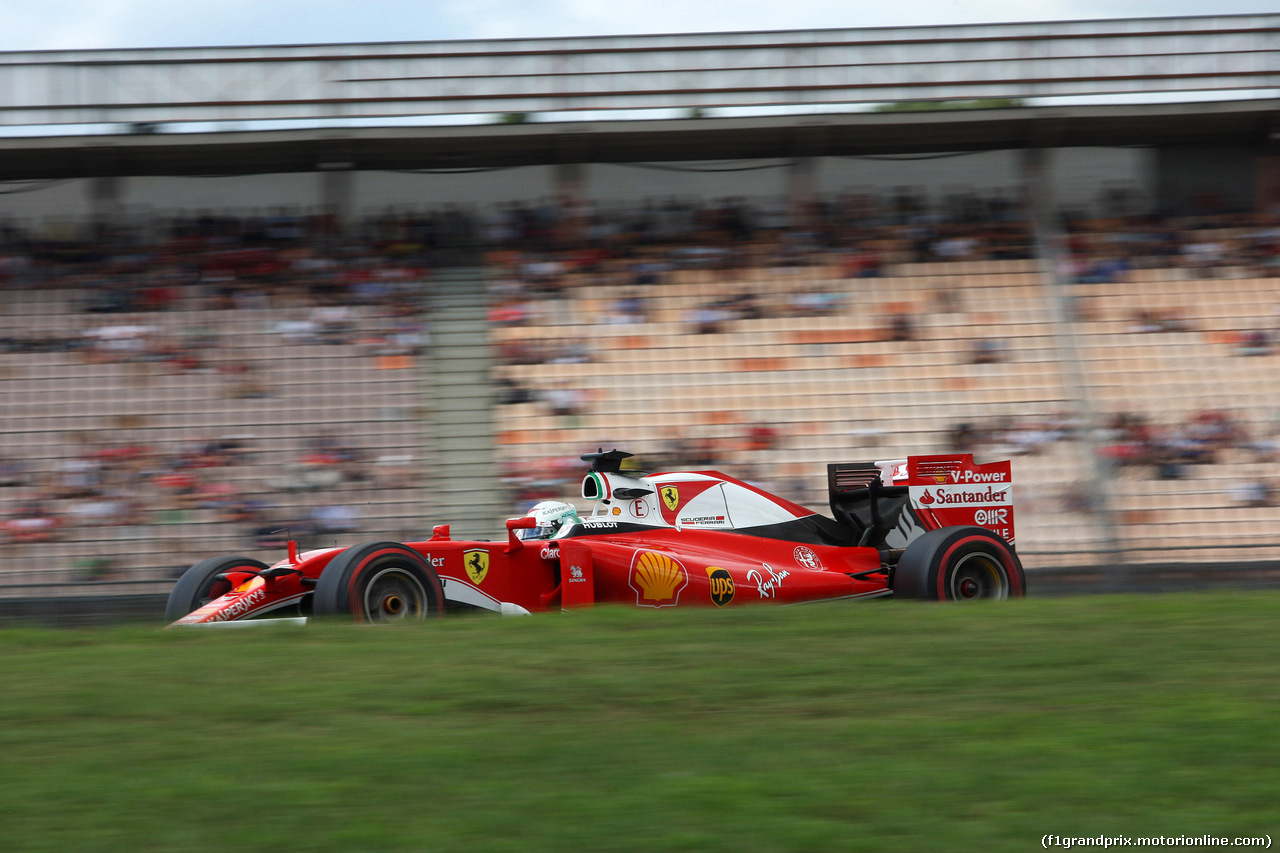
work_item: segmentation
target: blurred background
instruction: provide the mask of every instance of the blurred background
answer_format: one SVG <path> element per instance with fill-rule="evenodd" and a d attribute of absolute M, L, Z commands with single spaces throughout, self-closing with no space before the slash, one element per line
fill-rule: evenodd
<path fill-rule="evenodd" d="M 163 595 L 188 564 L 225 552 L 278 560 L 290 536 L 306 547 L 429 537 L 432 524 L 451 523 L 455 536 L 492 537 L 541 497 L 576 499 L 584 452 L 620 447 L 647 470 L 717 468 L 826 513 L 826 463 L 954 451 L 1013 461 L 1020 551 L 1032 589 L 1156 588 L 1176 577 L 1197 582 L 1272 583 L 1280 544 L 1280 339 L 1280 15 L 1261 14 L 1003 24 L 250 47 L 0 51 L 0 602 Z"/>

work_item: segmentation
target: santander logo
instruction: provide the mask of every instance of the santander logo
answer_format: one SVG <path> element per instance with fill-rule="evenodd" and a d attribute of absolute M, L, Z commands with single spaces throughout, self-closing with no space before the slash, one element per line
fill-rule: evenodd
<path fill-rule="evenodd" d="M 959 506 L 969 506 L 1012 505 L 1011 484 L 1003 483 L 999 485 L 985 485 L 933 487 L 912 487 L 911 500 L 916 505 L 935 509 Z"/>

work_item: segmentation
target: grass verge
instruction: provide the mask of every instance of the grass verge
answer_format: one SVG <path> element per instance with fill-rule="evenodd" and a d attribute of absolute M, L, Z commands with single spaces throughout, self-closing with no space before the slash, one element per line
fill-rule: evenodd
<path fill-rule="evenodd" d="M 1043 836 L 1276 835 L 1280 779 L 1274 768 L 1280 733 L 1278 594 L 1234 594 L 1034 600 L 966 607 L 877 602 L 754 609 L 641 612 L 611 608 L 517 619 L 463 618 L 373 630 L 337 624 L 221 632 L 135 629 L 0 631 L 0 845 L 7 851 L 353 850 L 814 850 L 1031 849 Z"/>

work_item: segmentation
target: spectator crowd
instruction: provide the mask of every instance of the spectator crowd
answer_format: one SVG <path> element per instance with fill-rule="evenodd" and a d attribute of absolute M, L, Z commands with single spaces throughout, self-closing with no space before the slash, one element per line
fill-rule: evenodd
<path fill-rule="evenodd" d="M 713 201 L 655 200 L 616 210 L 588 207 L 565 212 L 556 203 L 508 204 L 483 213 L 450 205 L 431 211 L 389 211 L 343 228 L 329 215 L 275 211 L 243 216 L 200 214 L 138 224 L 101 222 L 77 239 L 49 239 L 11 223 L 0 225 L 0 294 L 60 288 L 79 294 L 76 332 L 6 327 L 0 338 L 2 354 L 66 352 L 88 364 L 148 362 L 174 373 L 218 373 L 225 398 L 267 398 L 276 391 L 258 364 L 213 357 L 227 334 L 200 323 L 202 310 L 268 309 L 277 316 L 271 330 L 280 347 L 328 344 L 378 359 L 418 355 L 431 345 L 430 319 L 423 306 L 435 270 L 447 265 L 483 263 L 493 276 L 491 323 L 497 328 L 555 324 L 572 288 L 606 283 L 615 297 L 606 314 L 610 324 L 642 324 L 653 319 L 646 295 L 679 271 L 698 269 L 732 283 L 743 269 L 769 269 L 782 293 L 770 303 L 747 289 L 698 304 L 682 318 L 691 335 L 717 335 L 737 321 L 780 311 L 795 317 L 818 317 L 849 308 L 850 291 L 845 286 L 813 285 L 793 273 L 817 265 L 839 270 L 843 281 L 875 285 L 903 264 L 1031 258 L 1035 244 L 1020 205 L 1003 196 L 958 195 L 932 205 L 918 192 L 904 189 L 883 198 L 851 193 L 788 212 L 736 198 Z M 271 493 L 303 487 L 337 489 L 360 481 L 368 460 L 356 443 L 335 435 L 299 443 L 297 464 L 269 479 L 265 492 L 245 493 L 238 473 L 254 464 L 253 440 L 221 435 L 177 449 L 105 431 L 73 447 L 49 470 L 35 470 L 21 458 L 0 458 L 0 485 L 9 495 L 2 524 L 9 545 L 55 539 L 71 527 L 136 525 L 208 509 L 221 521 L 242 526 L 250 541 L 264 541 L 283 523 L 326 532 L 350 531 L 360 515 L 342 499 L 323 505 L 308 519 L 273 518 Z M 1134 268 L 1164 264 L 1209 278 L 1232 266 L 1274 277 L 1280 266 L 1280 226 L 1261 217 L 1226 216 L 1204 221 L 1154 217 L 1071 223 L 1066 238 L 1067 277 L 1078 284 L 1120 281 Z M 1114 418 L 1104 453 L 1118 465 L 1148 465 L 1162 477 L 1176 477 L 1185 465 L 1209 464 L 1227 447 L 1270 453 L 1270 437 L 1250 438 L 1237 420 L 1224 412 L 1197 412 L 1184 423 L 1155 428 L 1130 415 Z M 750 470 L 754 456 L 788 440 L 775 425 L 761 423 L 731 442 L 671 436 L 659 460 L 662 466 L 715 467 L 731 457 L 739 470 Z M 1073 437 L 1078 425 L 1065 415 L 1033 422 L 957 426 L 951 440 L 957 450 L 996 440 L 1025 454 Z M 585 363 L 596 355 L 581 338 L 505 338 L 495 354 L 500 364 Z M 507 474 L 513 505 L 560 492 L 581 471 L 578 461 L 552 459 Z M 566 384 L 538 390 L 505 380 L 499 387 L 501 404 L 541 403 L 557 416 L 573 418 L 589 404 L 581 389 Z M 1269 354 L 1274 330 L 1262 328 L 1241 334 L 1241 354 Z M 1145 312 L 1132 321 L 1146 332 L 1185 328 L 1177 315 Z M 975 341 L 969 357 L 976 364 L 1000 363 L 1007 355 L 1000 341 Z M 890 340 L 910 341 L 918 319 L 903 311 L 885 319 Z M 151 320 L 178 310 L 195 320 L 176 334 Z M 956 311 L 960 295 L 942 292 L 933 309 Z M 357 309 L 376 319 L 370 327 L 355 323 Z"/>

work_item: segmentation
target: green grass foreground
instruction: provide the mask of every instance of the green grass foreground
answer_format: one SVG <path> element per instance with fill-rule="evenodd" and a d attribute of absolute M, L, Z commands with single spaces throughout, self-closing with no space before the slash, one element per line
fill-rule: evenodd
<path fill-rule="evenodd" d="M 378 629 L 339 624 L 216 631 L 129 629 L 0 631 L 0 849 L 7 851 L 210 851 L 637 850 L 816 851 L 1031 850 L 1043 836 L 1277 835 L 1280 794 L 1280 594 L 1235 594 L 1035 600 L 968 606 L 873 602 L 773 608 L 644 612 L 612 609 L 522 618 L 463 618 Z"/>

